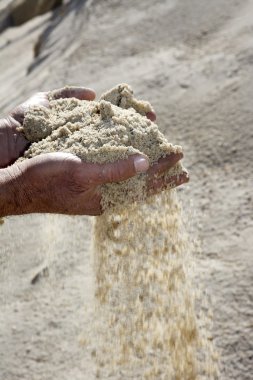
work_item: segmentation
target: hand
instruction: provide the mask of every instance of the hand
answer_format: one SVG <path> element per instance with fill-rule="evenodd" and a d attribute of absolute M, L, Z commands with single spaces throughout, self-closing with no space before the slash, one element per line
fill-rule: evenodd
<path fill-rule="evenodd" d="M 29 142 L 25 138 L 22 132 L 17 131 L 22 125 L 25 113 L 30 106 L 37 105 L 41 105 L 49 108 L 48 92 L 40 92 L 31 97 L 25 102 L 18 106 L 5 118 L 0 120 L 0 168 L 4 168 L 13 163 L 20 157 L 28 146 Z M 74 97 L 81 100 L 93 100 L 95 97 L 95 92 L 92 90 L 80 87 L 70 87 L 68 88 L 63 88 L 58 90 L 54 93 L 55 98 L 67 98 Z"/>
<path fill-rule="evenodd" d="M 121 160 L 114 163 L 104 164 L 92 164 L 84 162 L 75 156 L 67 153 L 51 153 L 38 156 L 14 165 L 0 171 L 0 216 L 15 215 L 29 213 L 57 213 L 73 215 L 98 215 L 102 214 L 101 203 L 101 195 L 98 188 L 103 184 L 123 181 L 141 172 L 147 172 L 147 190 L 149 195 L 158 193 L 169 186 L 178 186 L 190 180 L 186 172 L 177 177 L 167 178 L 162 174 L 176 164 L 183 156 L 182 154 L 173 154 L 161 159 L 150 168 L 147 157 L 139 155 L 132 155 L 126 160 Z M 0 167 L 6 166 L 17 159 L 26 148 L 28 143 L 23 136 L 16 128 L 22 124 L 27 107 L 36 104 L 48 106 L 48 93 L 38 93 L 13 111 L 2 127 L 2 135 L 7 142 L 7 149 L 3 149 L 4 153 L 0 155 Z M 60 89 L 57 97 L 75 97 L 80 99 L 93 100 L 96 94 L 91 90 L 80 88 Z M 147 117 L 154 121 L 156 117 L 155 113 L 148 113 Z M 1 136 L 0 131 L 0 144 L 2 143 Z"/>
<path fill-rule="evenodd" d="M 5 173 L 5 183 L 10 183 L 7 187 L 8 196 L 13 198 L 4 200 L 5 210 L 1 209 L 1 193 L 0 196 L 0 216 L 34 213 L 56 213 L 72 215 L 99 215 L 102 213 L 101 202 L 100 186 L 106 183 L 123 181 L 141 172 L 147 172 L 147 182 L 148 192 L 153 194 L 161 191 L 172 182 L 175 187 L 189 180 L 186 174 L 182 174 L 179 178 L 174 178 L 168 181 L 156 178 L 158 173 L 161 178 L 163 171 L 175 165 L 175 163 L 181 159 L 182 155 L 174 154 L 162 159 L 154 166 L 148 169 L 149 166 L 147 157 L 139 155 L 132 155 L 128 159 L 106 164 L 96 164 L 83 162 L 80 158 L 68 153 L 47 153 L 11 166 L 3 170 Z M 10 208 L 14 203 L 15 207 Z M 9 204 L 9 209 L 5 209 Z"/>
<path fill-rule="evenodd" d="M 179 162 L 183 157 L 183 153 L 172 154 L 173 153 L 163 158 L 159 159 L 158 162 L 152 165 L 147 172 L 147 192 L 149 196 L 160 193 L 160 192 L 165 190 L 169 188 L 173 188 L 185 183 L 189 182 L 189 175 L 187 171 L 183 170 L 180 174 L 172 176 L 166 176 L 167 171 L 175 166 L 177 162 Z"/>

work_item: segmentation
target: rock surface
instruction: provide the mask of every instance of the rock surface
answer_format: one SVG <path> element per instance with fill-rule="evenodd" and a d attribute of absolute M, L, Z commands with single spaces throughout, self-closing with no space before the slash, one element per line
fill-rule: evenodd
<path fill-rule="evenodd" d="M 29 0 L 2 0 L 0 4 L 0 33 L 8 27 L 18 26 L 38 16 L 46 13 L 50 11 L 63 4 L 63 0 L 35 0 L 37 1 Z"/>
<path fill-rule="evenodd" d="M 11 2 L 12 4 L 13 0 L 2 0 L 0 3 L 0 33 L 11 24 L 10 16 Z"/>
<path fill-rule="evenodd" d="M 10 14 L 11 24 L 14 26 L 18 26 L 39 15 L 41 15 L 49 11 L 62 4 L 62 0 L 35 0 L 37 1 L 29 0 L 14 0 L 11 5 Z"/>

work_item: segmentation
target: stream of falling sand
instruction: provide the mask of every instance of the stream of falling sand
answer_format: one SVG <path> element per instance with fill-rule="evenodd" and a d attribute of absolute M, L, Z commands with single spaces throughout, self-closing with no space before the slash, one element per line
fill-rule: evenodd
<path fill-rule="evenodd" d="M 96 287 L 96 320 L 94 348 L 92 352 L 97 364 L 96 376 L 103 379 L 112 376 L 118 379 L 152 379 L 181 380 L 218 379 L 218 356 L 215 351 L 210 333 L 210 320 L 201 307 L 201 294 L 195 286 L 193 279 L 193 245 L 184 229 L 179 201 L 175 189 L 151 198 L 144 204 L 134 204 L 117 211 L 107 211 L 101 216 L 96 218 L 94 229 L 94 260 Z"/>

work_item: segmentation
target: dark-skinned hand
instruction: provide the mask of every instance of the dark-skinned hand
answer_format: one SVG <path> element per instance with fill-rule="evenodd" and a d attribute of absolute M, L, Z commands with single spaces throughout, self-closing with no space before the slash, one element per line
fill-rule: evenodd
<path fill-rule="evenodd" d="M 149 168 L 148 157 L 141 155 L 133 155 L 125 160 L 120 160 L 113 163 L 101 164 L 86 163 L 74 155 L 67 153 L 54 153 L 44 154 L 19 163 L 14 162 L 23 154 L 29 143 L 18 129 L 22 125 L 26 110 L 32 105 L 42 105 L 49 108 L 48 93 L 41 91 L 16 108 L 4 119 L 0 120 L 0 168 L 5 168 L 0 170 L 0 216 L 47 212 L 74 215 L 98 215 L 102 213 L 100 202 L 101 198 L 99 189 L 102 184 L 123 181 L 132 177 L 139 173 L 147 173 L 147 187 L 149 195 L 158 193 L 170 185 L 178 186 L 188 181 L 188 175 L 184 173 L 177 177 L 167 179 L 163 173 L 176 164 L 184 156 L 180 154 L 172 154 L 161 159 Z M 96 93 L 88 88 L 70 88 L 58 89 L 55 98 L 64 98 L 75 97 L 82 100 L 93 100 Z M 156 115 L 151 112 L 146 116 L 154 122 Z"/>

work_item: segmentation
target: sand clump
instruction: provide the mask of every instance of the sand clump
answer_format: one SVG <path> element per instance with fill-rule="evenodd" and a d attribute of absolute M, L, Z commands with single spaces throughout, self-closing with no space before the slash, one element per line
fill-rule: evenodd
<path fill-rule="evenodd" d="M 103 379 L 109 377 L 116 379 L 140 379 L 183 380 L 218 379 L 217 355 L 214 349 L 210 332 L 211 319 L 203 311 L 200 294 L 193 283 L 193 269 L 192 244 L 184 228 L 180 207 L 175 190 L 164 191 L 162 194 L 147 198 L 145 174 L 141 174 L 124 182 L 104 185 L 101 189 L 104 214 L 95 218 L 93 239 L 95 295 L 94 325 L 87 340 L 89 349 L 97 364 L 96 376 Z M 50 108 L 33 107 L 26 113 L 23 130 L 25 135 L 32 143 L 24 155 L 24 159 L 48 152 L 62 151 L 72 153 L 86 161 L 98 163 L 112 162 L 136 153 L 143 153 L 147 155 L 151 164 L 167 154 L 182 152 L 181 147 L 170 144 L 154 123 L 147 119 L 145 115 L 153 109 L 149 103 L 136 100 L 129 85 L 120 85 L 101 96 L 100 101 L 96 102 L 81 101 L 76 99 L 62 99 L 54 100 L 54 92 L 50 97 Z M 180 163 L 167 172 L 167 176 L 179 175 L 184 170 Z"/>
<path fill-rule="evenodd" d="M 26 113 L 23 127 L 23 131 L 27 139 L 33 143 L 23 156 L 29 158 L 43 153 L 61 151 L 72 153 L 88 162 L 99 163 L 112 162 L 119 159 L 126 159 L 130 154 L 142 153 L 148 156 L 151 165 L 160 158 L 171 153 L 182 153 L 182 148 L 171 144 L 159 130 L 157 125 L 149 120 L 145 115 L 153 109 L 148 102 L 140 101 L 134 98 L 131 88 L 125 84 L 121 84 L 102 95 L 99 101 L 82 101 L 74 98 L 54 100 L 54 91 L 50 95 L 50 108 L 38 106 L 33 107 Z M 128 203 L 145 198 L 146 190 L 145 175 L 141 174 L 121 183 L 115 183 L 102 186 L 102 206 L 106 208 Z M 167 176 L 180 175 L 184 170 L 180 163 L 167 172 Z"/>

